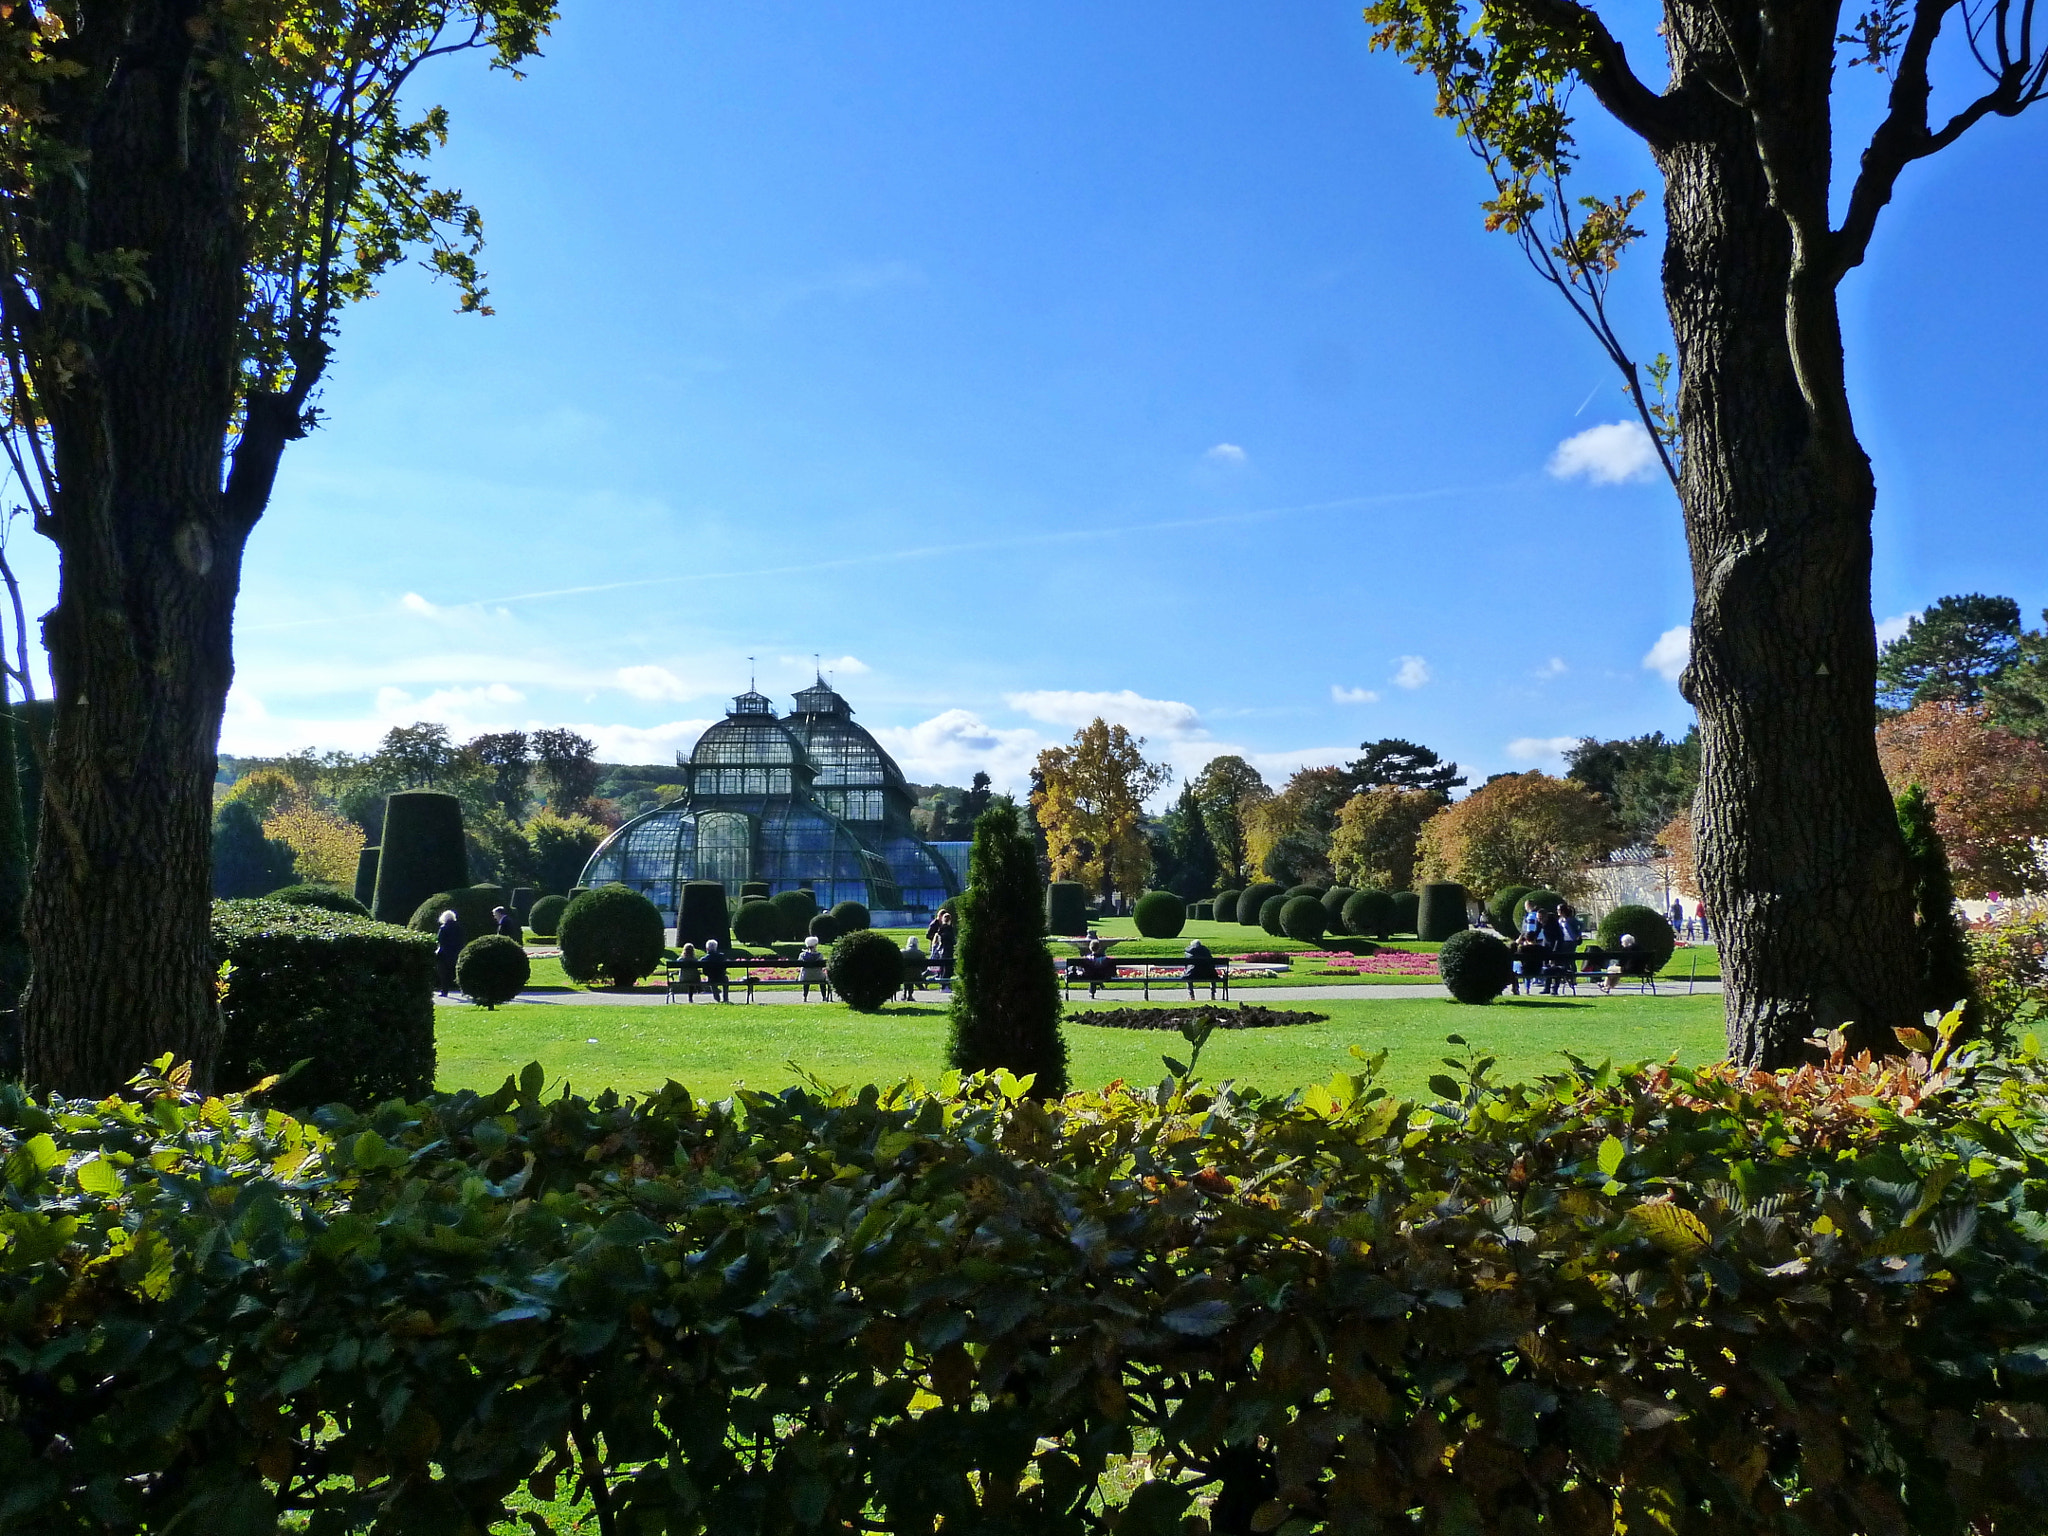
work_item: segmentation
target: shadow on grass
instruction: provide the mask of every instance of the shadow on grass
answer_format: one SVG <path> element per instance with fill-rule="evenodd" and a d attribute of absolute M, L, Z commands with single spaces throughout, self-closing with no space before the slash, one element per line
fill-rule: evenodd
<path fill-rule="evenodd" d="M 1589 1001 L 1547 997 L 1503 997 L 1495 1000 L 1493 1005 L 1515 1008 L 1545 1010 L 1556 1009 L 1590 1009 L 1596 1005 Z"/>

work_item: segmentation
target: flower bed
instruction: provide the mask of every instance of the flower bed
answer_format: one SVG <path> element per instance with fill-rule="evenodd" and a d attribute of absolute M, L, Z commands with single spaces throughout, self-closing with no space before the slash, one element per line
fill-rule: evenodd
<path fill-rule="evenodd" d="M 1417 953 L 1388 949 L 1364 956 L 1341 951 L 1318 951 L 1305 954 L 1304 959 L 1321 962 L 1323 967 L 1315 973 L 1324 975 L 1365 974 L 1408 976 L 1428 980 L 1436 979 L 1439 975 L 1437 957 L 1434 953 Z"/>

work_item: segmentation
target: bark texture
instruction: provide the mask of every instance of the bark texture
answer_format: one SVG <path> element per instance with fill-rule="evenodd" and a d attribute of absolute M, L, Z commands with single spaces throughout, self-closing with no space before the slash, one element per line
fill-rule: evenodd
<path fill-rule="evenodd" d="M 1876 651 L 1870 604 L 1873 473 L 1850 423 L 1830 258 L 1812 237 L 1826 229 L 1834 18 L 1825 6 L 1773 26 L 1679 2 L 1666 10 L 1676 75 L 1669 99 L 1686 103 L 1687 132 L 1654 147 L 1666 184 L 1665 294 L 1680 356 L 1681 494 L 1695 587 L 1691 661 L 1681 687 L 1699 712 L 1703 754 L 1693 822 L 1700 884 L 1724 952 L 1729 1053 L 1738 1061 L 1768 1068 L 1799 1058 L 1808 1035 L 1840 1027 L 1874 1049 L 1893 1048 L 1892 1030 L 1918 1021 L 1911 898 L 1901 838 L 1873 740 Z"/>
<path fill-rule="evenodd" d="M 43 621 L 57 703 L 44 780 L 43 825 L 26 919 L 35 971 L 23 1008 L 29 1081 L 75 1094 L 111 1091 L 161 1051 L 192 1062 L 202 1083 L 217 1056 L 219 1027 L 209 938 L 211 789 L 221 713 L 232 674 L 231 627 L 243 545 L 254 517 L 234 512 L 222 488 L 223 449 L 232 414 L 243 261 L 231 116 L 204 68 L 198 5 L 145 0 L 124 8 L 127 24 L 84 34 L 90 67 L 57 95 L 50 137 L 81 153 L 79 175 L 43 181 L 23 237 L 39 275 L 62 269 L 67 253 L 143 252 L 140 288 L 94 271 L 105 308 L 80 317 L 53 313 L 46 297 L 36 325 L 65 325 L 79 341 L 69 375 L 37 378 L 51 426 L 58 489 L 48 519 L 62 558 L 59 600 Z"/>

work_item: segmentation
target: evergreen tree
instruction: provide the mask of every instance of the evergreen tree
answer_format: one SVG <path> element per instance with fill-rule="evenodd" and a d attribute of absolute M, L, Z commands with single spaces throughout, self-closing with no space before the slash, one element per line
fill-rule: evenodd
<path fill-rule="evenodd" d="M 1155 889 L 1171 891 L 1189 901 L 1200 900 L 1216 890 L 1219 871 L 1216 853 L 1206 825 L 1203 806 L 1192 783 L 1185 783 L 1175 805 L 1160 818 L 1151 836 Z"/>
<path fill-rule="evenodd" d="M 259 896 L 293 882 L 295 857 L 288 844 L 267 838 L 253 809 L 243 801 L 225 803 L 215 818 L 211 847 L 214 896 L 231 899 Z"/>
<path fill-rule="evenodd" d="M 950 1064 L 965 1073 L 1005 1068 L 1020 1076 L 1033 1076 L 1036 1097 L 1051 1099 L 1065 1094 L 1068 1084 L 1066 1047 L 1059 1028 L 1061 1005 L 1058 978 L 1045 946 L 1042 889 L 1034 844 L 1013 800 L 998 796 L 976 821 L 969 859 L 968 887 L 960 902 L 956 984 L 951 1017 Z"/>
<path fill-rule="evenodd" d="M 1897 814 L 1906 849 L 1908 872 L 1913 896 L 1920 953 L 1918 1007 L 1923 1012 L 1945 1012 L 1960 1002 L 1970 1005 L 1972 997 L 1968 942 L 1957 916 L 1954 893 L 1944 844 L 1937 827 L 1934 809 L 1921 785 L 1913 783 L 1896 800 Z M 1968 1015 L 1974 1023 L 1975 1008 L 1971 1007 Z"/>
<path fill-rule="evenodd" d="M 1430 791 L 1447 804 L 1452 790 L 1468 783 L 1455 762 L 1444 761 L 1433 749 L 1399 738 L 1384 738 L 1360 744 L 1364 755 L 1346 766 L 1354 793 L 1382 786 Z"/>
<path fill-rule="evenodd" d="M 1969 705 L 1983 702 L 1986 688 L 2020 659 L 2022 631 L 2019 605 L 2013 598 L 1975 593 L 1942 597 L 1910 621 L 1905 633 L 1882 647 L 1877 666 L 1878 703 L 1885 708 L 1901 711 L 1930 700 Z"/>

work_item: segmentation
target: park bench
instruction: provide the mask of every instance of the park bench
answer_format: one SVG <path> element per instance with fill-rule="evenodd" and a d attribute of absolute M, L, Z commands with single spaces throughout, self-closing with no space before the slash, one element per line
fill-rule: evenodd
<path fill-rule="evenodd" d="M 743 991 L 745 1003 L 755 1002 L 757 989 L 775 987 L 801 988 L 802 982 L 795 961 L 778 958 L 734 957 L 727 960 L 727 1001 L 732 1001 L 731 992 Z M 675 1002 L 679 996 L 686 1002 L 693 1002 L 698 991 L 711 992 L 710 982 L 703 976 L 701 959 L 693 963 L 687 976 L 680 958 L 671 957 L 663 961 L 666 984 L 665 1002 Z M 829 987 L 817 982 L 826 999 L 830 1000 Z M 771 971 L 787 971 L 788 975 L 767 975 Z"/>
<path fill-rule="evenodd" d="M 1078 971 L 1076 960 L 1062 963 L 1062 977 L 1065 997 L 1070 1000 L 1077 985 L 1087 988 L 1090 996 L 1100 989 L 1138 987 L 1148 1001 L 1154 984 L 1169 990 L 1178 986 L 1187 986 L 1191 997 L 1197 987 L 1208 986 L 1210 997 L 1228 999 L 1232 964 L 1221 959 L 1217 963 L 1217 977 L 1210 981 L 1184 979 L 1185 963 L 1161 962 L 1117 961 L 1115 978 L 1092 979 Z"/>

